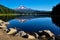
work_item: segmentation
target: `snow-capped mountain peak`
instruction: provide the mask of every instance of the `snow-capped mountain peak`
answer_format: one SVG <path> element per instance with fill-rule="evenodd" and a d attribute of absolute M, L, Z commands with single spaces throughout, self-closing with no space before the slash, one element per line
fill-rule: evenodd
<path fill-rule="evenodd" d="M 24 6 L 19 6 L 19 7 L 15 9 L 15 11 L 22 12 L 33 12 L 36 11 L 30 8 L 28 8 Z"/>
<path fill-rule="evenodd" d="M 28 9 L 24 6 L 21 6 L 16 9 Z"/>

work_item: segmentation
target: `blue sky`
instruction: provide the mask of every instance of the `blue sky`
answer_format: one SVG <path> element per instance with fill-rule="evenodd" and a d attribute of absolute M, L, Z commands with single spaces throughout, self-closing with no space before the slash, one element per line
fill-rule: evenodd
<path fill-rule="evenodd" d="M 50 11 L 52 10 L 52 7 L 59 3 L 60 3 L 60 0 L 0 0 L 0 4 L 1 4 L 7 7 L 14 9 L 20 6 L 20 5 L 24 5 L 25 7 L 37 10 L 41 10 Z"/>

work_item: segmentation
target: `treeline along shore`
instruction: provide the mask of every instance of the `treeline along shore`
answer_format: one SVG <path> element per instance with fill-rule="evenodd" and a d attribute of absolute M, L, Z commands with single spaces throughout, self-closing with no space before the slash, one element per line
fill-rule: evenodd
<path fill-rule="evenodd" d="M 43 14 L 37 15 L 31 14 L 33 15 L 24 14 L 26 15 L 22 14 L 0 14 L 0 19 L 5 20 L 3 21 L 8 21 L 12 19 L 17 18 L 23 16 L 33 16 L 33 18 L 42 17 L 50 16 L 47 14 Z"/>
<path fill-rule="evenodd" d="M 17 15 L 11 14 L 0 14 L 0 19 L 5 20 L 3 21 L 8 21 L 17 17 Z M 19 15 L 18 14 L 18 16 L 19 16 Z"/>

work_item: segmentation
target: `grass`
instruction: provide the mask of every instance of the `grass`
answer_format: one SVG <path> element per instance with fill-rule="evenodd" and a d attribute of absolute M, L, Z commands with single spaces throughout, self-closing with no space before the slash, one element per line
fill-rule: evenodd
<path fill-rule="evenodd" d="M 14 16 L 19 15 L 21 14 L 0 14 L 0 16 Z"/>

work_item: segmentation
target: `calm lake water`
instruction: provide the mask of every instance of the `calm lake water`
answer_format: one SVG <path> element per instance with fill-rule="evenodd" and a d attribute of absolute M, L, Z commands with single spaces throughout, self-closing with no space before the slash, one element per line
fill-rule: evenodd
<path fill-rule="evenodd" d="M 28 32 L 36 32 L 40 30 L 45 30 L 46 29 L 52 31 L 55 35 L 59 35 L 60 33 L 60 28 L 58 27 L 53 23 L 52 22 L 51 18 L 49 17 L 44 17 L 42 18 L 34 18 L 26 21 L 22 23 L 22 22 L 16 19 L 11 20 L 9 21 L 10 23 L 8 26 L 8 28 L 15 28 L 15 27 L 25 31 Z"/>

